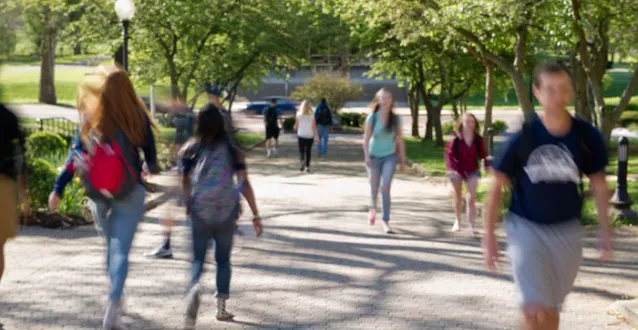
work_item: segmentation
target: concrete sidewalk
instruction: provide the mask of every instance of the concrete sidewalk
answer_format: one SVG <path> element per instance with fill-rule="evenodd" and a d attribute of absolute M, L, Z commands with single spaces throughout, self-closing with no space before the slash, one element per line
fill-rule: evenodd
<path fill-rule="evenodd" d="M 392 222 L 398 234 L 384 235 L 379 224 L 373 227 L 367 224 L 368 183 L 362 160 L 360 141 L 333 136 L 327 160 L 313 160 L 312 174 L 299 173 L 296 143 L 291 135 L 283 137 L 279 157 L 266 159 L 264 149 L 257 149 L 249 156 L 249 170 L 264 221 L 265 233 L 260 239 L 254 238 L 249 215 L 242 216 L 240 228 L 245 236 L 237 236 L 233 253 L 233 277 L 228 308 L 237 315 L 235 323 L 214 322 L 215 265 L 211 254 L 203 280 L 205 290 L 198 328 L 253 329 L 514 329 L 518 316 L 509 266 L 504 265 L 502 273 L 494 275 L 484 269 L 479 240 L 464 233 L 450 233 L 453 219 L 447 186 L 427 184 L 410 173 L 397 174 L 392 187 Z M 50 230 L 29 227 L 16 239 L 7 244 L 7 270 L 0 287 L 0 320 L 7 330 L 38 329 L 97 329 L 101 325 L 108 283 L 104 270 L 104 246 L 91 226 L 69 230 Z M 131 329 L 182 329 L 185 306 L 183 299 L 191 259 L 189 232 L 183 209 L 166 204 L 147 214 L 138 231 L 131 254 L 131 264 L 127 286 L 128 312 L 124 322 Z M 609 304 L 621 296 L 638 296 L 636 281 L 638 244 L 635 229 L 621 229 L 616 240 L 616 262 L 604 265 L 597 261 L 595 232 L 588 232 L 583 265 L 573 293 L 567 301 L 561 321 L 562 329 L 608 329 L 629 330 L 629 326 L 605 314 Z M 174 260 L 149 260 L 141 256 L 161 243 L 161 230 L 158 220 L 169 215 L 179 220 L 172 241 Z"/>

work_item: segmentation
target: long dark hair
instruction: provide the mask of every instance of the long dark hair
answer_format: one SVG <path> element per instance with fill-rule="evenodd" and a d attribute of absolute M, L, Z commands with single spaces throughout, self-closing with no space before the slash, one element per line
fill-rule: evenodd
<path fill-rule="evenodd" d="M 391 104 L 389 117 L 385 127 L 386 131 L 389 132 L 397 128 L 398 122 L 397 116 L 394 112 L 394 98 L 391 92 L 385 88 L 381 88 L 376 94 L 370 107 L 373 109 L 373 116 L 378 116 L 377 113 L 380 109 L 379 97 L 382 93 L 386 93 L 392 97 L 392 104 Z M 375 124 L 376 120 L 372 122 Z M 374 130 L 374 124 L 372 129 Z"/>
<path fill-rule="evenodd" d="M 224 120 L 226 120 L 219 109 L 210 103 L 209 106 L 199 112 L 197 120 L 197 127 L 195 131 L 195 138 L 201 147 L 212 147 L 221 142 L 227 142 L 232 157 L 235 162 L 243 160 L 244 156 L 240 148 L 230 140 Z"/>
<path fill-rule="evenodd" d="M 224 140 L 228 140 L 227 132 L 225 130 L 224 119 L 220 111 L 216 107 L 211 104 L 205 109 L 199 112 L 197 120 L 197 127 L 195 133 L 195 138 L 204 146 L 212 146 Z"/>

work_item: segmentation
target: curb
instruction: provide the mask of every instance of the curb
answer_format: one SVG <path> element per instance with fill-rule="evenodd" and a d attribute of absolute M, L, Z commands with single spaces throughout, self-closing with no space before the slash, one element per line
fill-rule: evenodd
<path fill-rule="evenodd" d="M 265 143 L 267 141 L 264 139 L 252 145 L 247 147 L 248 148 L 244 148 L 244 151 L 251 151 L 261 145 Z"/>
<path fill-rule="evenodd" d="M 607 312 L 610 315 L 615 316 L 620 319 L 622 319 L 628 323 L 633 326 L 638 326 L 638 300 L 619 300 L 611 304 Z"/>

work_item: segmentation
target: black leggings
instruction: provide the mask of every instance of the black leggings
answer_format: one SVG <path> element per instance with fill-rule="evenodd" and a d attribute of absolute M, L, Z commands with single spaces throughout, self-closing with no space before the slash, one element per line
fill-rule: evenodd
<path fill-rule="evenodd" d="M 298 137 L 298 141 L 300 157 L 300 162 L 304 162 L 305 160 L 305 166 L 308 167 L 310 166 L 311 156 L 312 147 L 314 140 L 313 138 L 306 138 Z"/>

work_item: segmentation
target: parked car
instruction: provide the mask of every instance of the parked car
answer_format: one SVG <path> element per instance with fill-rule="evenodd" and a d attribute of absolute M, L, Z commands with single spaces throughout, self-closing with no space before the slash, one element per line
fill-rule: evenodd
<path fill-rule="evenodd" d="M 277 96 L 270 96 L 272 97 L 267 97 L 257 102 L 252 102 L 248 104 L 246 110 L 254 111 L 259 115 L 263 114 L 264 109 L 271 104 L 272 99 L 277 99 L 277 109 L 281 111 L 296 111 L 299 104 L 298 102 L 292 101 L 285 97 Z"/>

